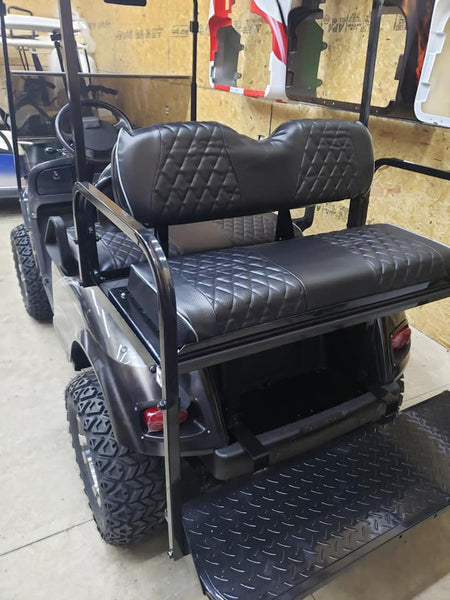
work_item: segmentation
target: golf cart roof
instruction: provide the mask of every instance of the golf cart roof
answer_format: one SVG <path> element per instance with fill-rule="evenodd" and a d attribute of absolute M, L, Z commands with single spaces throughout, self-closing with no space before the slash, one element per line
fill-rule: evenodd
<path fill-rule="evenodd" d="M 7 46 L 13 47 L 28 48 L 32 50 L 43 49 L 53 49 L 55 46 L 54 40 L 53 42 L 50 37 L 29 39 L 31 38 L 20 38 L 16 37 L 12 38 L 7 37 Z M 83 49 L 87 46 L 84 44 L 77 43 L 78 49 Z"/>
<path fill-rule="evenodd" d="M 61 25 L 59 19 L 53 18 L 10 14 L 5 16 L 5 26 L 9 29 L 28 31 L 52 33 L 61 29 Z M 81 29 L 79 22 L 73 21 L 73 29 L 75 33 L 79 32 Z"/>

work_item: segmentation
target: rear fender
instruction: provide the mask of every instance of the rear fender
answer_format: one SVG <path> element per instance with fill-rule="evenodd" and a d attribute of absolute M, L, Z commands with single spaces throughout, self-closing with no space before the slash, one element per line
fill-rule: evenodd
<path fill-rule="evenodd" d="M 142 419 L 142 411 L 151 406 L 157 405 L 162 399 L 162 391 L 158 381 L 155 362 L 139 341 L 124 324 L 121 317 L 98 286 L 81 287 L 77 278 L 61 276 L 59 270 L 54 267 L 53 277 L 55 301 L 54 326 L 62 341 L 69 359 L 73 362 L 76 369 L 92 366 L 101 385 L 115 436 L 119 443 L 140 453 L 163 456 L 163 437 L 161 433 L 148 434 Z M 188 404 L 190 418 L 181 428 L 181 454 L 190 455 L 206 453 L 227 443 L 226 433 L 222 421 L 220 411 L 205 371 L 195 371 L 180 376 L 180 394 L 183 404 Z"/>

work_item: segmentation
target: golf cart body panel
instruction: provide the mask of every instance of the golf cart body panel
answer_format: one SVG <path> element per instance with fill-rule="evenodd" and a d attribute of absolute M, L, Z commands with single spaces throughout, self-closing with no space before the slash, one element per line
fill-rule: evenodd
<path fill-rule="evenodd" d="M 155 363 L 136 337 L 126 336 L 119 324 L 121 319 L 100 288 L 81 287 L 77 279 L 61 275 L 57 268 L 53 266 L 54 314 L 54 325 L 69 359 L 73 362 L 76 369 L 92 366 L 101 384 L 117 441 L 143 454 L 163 456 L 163 438 L 161 433 L 151 434 L 146 431 L 141 415 L 144 410 L 157 404 L 163 399 Z M 181 435 L 183 454 L 194 455 L 211 451 L 226 444 L 227 438 L 219 412 L 207 391 L 204 372 L 195 371 L 180 378 L 180 392 L 184 406 L 192 405 L 191 411 L 197 410 L 196 418 L 186 425 Z"/>
<path fill-rule="evenodd" d="M 53 265 L 54 325 L 69 358 L 77 370 L 92 365 L 103 388 L 115 435 L 120 443 L 144 454 L 163 455 L 163 438 L 161 434 L 150 434 L 144 430 L 141 414 L 146 408 L 157 405 L 163 399 L 155 362 L 136 335 L 132 337 L 119 326 L 123 319 L 106 299 L 104 291 L 96 287 L 80 287 L 77 278 L 64 276 Z M 179 378 L 182 404 L 196 416 L 181 429 L 181 451 L 183 455 L 193 455 L 207 452 L 213 455 L 207 460 L 212 472 L 220 480 L 252 471 L 253 464 L 240 442 L 230 445 L 221 414 L 220 402 L 214 395 L 214 390 L 219 383 L 209 370 L 187 372 Z M 350 417 L 354 412 L 357 424 L 377 419 L 388 411 L 386 401 L 391 396 L 394 402 L 398 395 L 397 384 L 388 385 L 399 377 L 405 366 L 409 355 L 405 350 L 394 358 L 391 352 L 385 353 L 382 348 L 390 348 L 390 338 L 407 323 L 405 317 L 401 312 L 392 318 L 377 319 L 366 331 L 358 331 L 358 337 L 363 333 L 367 340 L 363 370 L 371 370 L 370 379 L 387 385 L 383 391 L 365 394 L 363 399 L 348 397 L 347 406 L 339 406 L 329 414 L 328 425 L 342 421 L 344 415 Z M 298 444 L 306 444 L 303 429 L 295 422 L 288 426 L 281 426 L 272 432 L 261 433 L 261 437 L 270 448 L 276 463 L 285 456 L 298 453 Z M 331 430 L 327 433 L 313 436 L 308 442 L 316 444 L 335 432 Z M 275 358 L 272 353 L 264 359 L 273 372 Z M 283 362 L 291 351 L 300 352 L 298 344 L 283 353 Z M 315 347 L 309 343 L 300 351 L 305 355 Z M 316 428 L 309 426 L 311 430 L 323 429 L 323 423 L 317 418 Z M 351 430 L 355 422 L 349 418 L 344 430 Z M 305 371 L 312 368 L 312 362 L 304 365 Z M 252 363 L 248 360 L 245 368 L 252 368 Z"/>

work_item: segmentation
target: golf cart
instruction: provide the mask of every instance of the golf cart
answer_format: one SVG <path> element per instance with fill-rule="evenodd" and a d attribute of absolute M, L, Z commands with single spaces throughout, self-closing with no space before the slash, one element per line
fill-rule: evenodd
<path fill-rule="evenodd" d="M 69 0 L 59 0 L 70 108 L 70 129 L 63 125 L 64 108 L 55 119 L 57 135 L 66 155 L 37 165 L 28 174 L 26 202 L 21 199 L 25 223 L 11 234 L 17 271 L 27 311 L 38 320 L 52 319 L 69 358 L 79 372 L 66 389 L 66 406 L 76 457 L 99 532 L 108 543 L 124 545 L 147 537 L 167 520 L 171 559 L 191 551 L 205 592 L 210 598 L 293 598 L 305 596 L 357 558 L 449 505 L 450 393 L 444 393 L 401 413 L 402 375 L 410 352 L 410 332 L 403 310 L 450 295 L 450 248 L 390 224 L 365 225 L 369 193 L 375 166 L 371 138 L 367 128 L 371 76 L 366 83 L 361 122 L 298 119 L 281 125 L 268 138 L 256 141 L 216 122 L 163 122 L 133 131 L 130 119 L 109 107 L 116 118 L 115 127 L 97 111 L 106 107 L 97 100 L 82 100 Z M 348 228 L 324 234 L 302 235 L 310 220 L 291 218 L 291 210 L 350 198 Z M 395 166 L 448 179 L 448 174 L 419 165 L 390 161 Z M 373 77 L 374 53 L 367 61 Z"/>
<path fill-rule="evenodd" d="M 17 197 L 17 189 L 13 151 L 10 139 L 10 133 L 6 127 L 0 129 L 0 199 Z"/>

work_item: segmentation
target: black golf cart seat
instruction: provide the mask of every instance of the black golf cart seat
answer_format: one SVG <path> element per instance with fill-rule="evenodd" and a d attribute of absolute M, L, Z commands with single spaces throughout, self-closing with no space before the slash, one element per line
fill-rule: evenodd
<path fill-rule="evenodd" d="M 251 215 L 233 218 L 221 219 L 211 222 L 174 226 L 169 229 L 169 255 L 174 256 L 187 254 L 204 250 L 224 248 L 236 246 L 250 246 L 258 244 L 276 240 L 277 216 L 274 212 L 258 215 Z M 145 261 L 142 251 L 121 231 L 101 219 L 95 225 L 99 266 L 102 271 L 126 268 L 135 263 Z M 74 225 L 67 228 L 68 241 L 72 256 L 77 259 L 77 239 Z M 293 222 L 293 227 L 296 237 L 301 236 L 301 231 Z"/>
<path fill-rule="evenodd" d="M 168 232 L 168 244 L 170 256 L 189 254 L 194 252 L 238 246 L 249 246 L 274 241 L 277 237 L 277 215 L 272 212 L 261 214 L 249 215 L 213 220 L 215 221 L 184 224 L 171 226 Z M 131 265 L 145 260 L 141 250 L 122 232 L 100 215 L 95 227 L 100 270 L 121 269 L 127 268 Z M 119 193 L 113 191 L 111 172 L 111 165 L 107 166 L 95 185 L 109 197 L 114 199 L 123 208 L 130 212 L 130 208 Z M 67 239 L 72 257 L 76 262 L 78 249 L 75 227 L 71 226 L 67 228 Z M 303 231 L 293 222 L 292 227 L 295 237 L 300 237 Z"/>
<path fill-rule="evenodd" d="M 366 314 L 369 308 L 394 312 L 405 307 L 415 294 L 421 294 L 421 302 L 447 294 L 450 288 L 450 248 L 392 225 L 376 224 L 345 229 L 341 231 L 254 245 L 220 249 L 168 258 L 175 289 L 178 319 L 178 345 L 180 349 L 201 342 L 236 341 L 254 335 L 270 335 L 281 328 L 295 329 L 301 322 L 331 319 L 331 315 Z M 184 123 L 159 125 L 133 132 L 122 131 L 115 147 L 112 178 L 116 200 L 141 223 L 157 230 L 188 223 L 236 217 L 347 199 L 363 198 L 370 189 L 374 167 L 372 143 L 368 130 L 360 123 L 320 120 L 303 120 L 284 123 L 267 140 L 255 141 L 217 123 Z M 148 264 L 131 265 L 127 291 L 152 324 L 153 330 L 158 331 L 157 290 Z"/>

